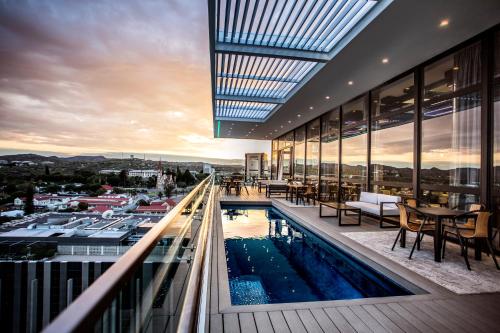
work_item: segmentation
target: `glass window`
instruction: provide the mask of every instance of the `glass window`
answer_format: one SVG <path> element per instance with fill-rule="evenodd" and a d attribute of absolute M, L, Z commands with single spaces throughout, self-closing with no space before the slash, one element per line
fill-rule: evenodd
<path fill-rule="evenodd" d="M 271 165 L 271 179 L 277 179 L 277 169 L 278 149 L 278 140 L 272 140 L 272 146 Z"/>
<path fill-rule="evenodd" d="M 354 200 L 358 197 L 360 190 L 366 190 L 367 170 L 367 117 L 366 96 L 342 106 L 342 156 L 341 160 L 342 164 L 341 173 L 342 180 L 341 189 L 342 195 L 344 200 Z"/>
<path fill-rule="evenodd" d="M 480 176 L 481 96 L 479 91 L 480 87 L 481 64 L 480 59 L 480 44 L 474 44 L 443 59 L 425 68 L 424 73 L 424 96 L 422 112 L 422 139 L 421 174 L 422 190 L 440 190 L 439 200 L 444 201 L 444 196 L 448 196 L 446 205 L 450 207 L 463 206 L 468 203 L 478 201 L 477 196 L 461 193 L 446 193 L 454 187 L 470 188 L 472 193 L 477 194 Z M 436 201 L 436 196 L 429 194 L 429 200 Z"/>
<path fill-rule="evenodd" d="M 412 196 L 411 190 L 413 175 L 413 144 L 415 101 L 415 93 L 414 76 L 411 74 L 395 82 L 372 91 L 371 146 L 371 179 L 372 191 L 387 194 Z"/>
<path fill-rule="evenodd" d="M 319 159 L 320 125 L 320 120 L 316 119 L 307 124 L 307 129 L 306 166 L 306 182 L 310 184 L 318 184 L 319 174 Z"/>
<path fill-rule="evenodd" d="M 337 201 L 338 187 L 338 170 L 339 148 L 339 109 L 336 109 L 321 117 L 321 143 L 320 186 L 320 194 L 322 200 Z"/>
<path fill-rule="evenodd" d="M 303 126 L 295 130 L 295 134 L 294 157 L 294 180 L 299 181 L 304 181 L 304 174 L 305 144 L 305 137 L 306 133 L 305 126 Z"/>
<path fill-rule="evenodd" d="M 495 33 L 495 46 L 494 55 L 495 59 L 494 82 L 494 103 L 493 126 L 494 135 L 493 144 L 493 170 L 492 193 L 493 198 L 492 205 L 495 210 L 496 223 L 493 223 L 493 226 L 500 227 L 500 31 Z M 498 244 L 500 245 L 500 236 L 499 234 Z"/>

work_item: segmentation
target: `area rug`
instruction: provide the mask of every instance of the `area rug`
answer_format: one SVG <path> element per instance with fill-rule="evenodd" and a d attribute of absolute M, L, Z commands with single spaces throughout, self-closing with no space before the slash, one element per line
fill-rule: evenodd
<path fill-rule="evenodd" d="M 420 251 L 415 250 L 411 260 L 408 259 L 411 248 L 415 239 L 413 233 L 407 233 L 407 244 L 406 248 L 401 248 L 398 243 L 392 252 L 391 248 L 398 231 L 378 231 L 376 232 L 347 232 L 342 234 L 362 245 L 370 244 L 369 248 L 381 255 L 399 264 L 445 288 L 457 294 L 470 294 L 490 292 L 500 292 L 500 270 L 497 270 L 493 262 L 492 258 L 483 253 L 482 261 L 474 261 L 474 250 L 469 248 L 469 260 L 472 271 L 467 270 L 463 257 L 460 254 L 460 247 L 456 244 L 448 242 L 446 246 L 446 255 L 444 260 L 440 263 L 434 261 L 433 240 L 432 236 L 424 236 L 423 243 Z M 497 255 L 497 260 L 500 259 Z"/>
<path fill-rule="evenodd" d="M 311 200 L 311 204 L 307 204 L 305 205 L 300 201 L 298 205 L 295 204 L 295 199 L 292 203 L 290 200 L 286 200 L 285 198 L 272 198 L 284 205 L 291 208 L 308 208 L 319 207 L 318 203 L 316 201 L 316 205 L 313 205 Z"/>

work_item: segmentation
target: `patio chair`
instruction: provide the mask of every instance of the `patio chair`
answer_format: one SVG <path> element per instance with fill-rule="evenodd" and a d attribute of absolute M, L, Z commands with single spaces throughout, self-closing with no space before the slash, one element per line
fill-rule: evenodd
<path fill-rule="evenodd" d="M 411 259 L 416 246 L 418 245 L 418 251 L 420 248 L 420 244 L 422 240 L 425 231 L 434 231 L 435 225 L 432 223 L 422 214 L 417 209 L 401 203 L 395 204 L 398 206 L 400 214 L 400 228 L 396 238 L 392 246 L 391 250 L 393 251 L 398 239 L 402 236 L 403 230 L 413 232 L 417 234 L 412 248 L 409 257 Z M 410 220 L 410 213 L 415 213 L 415 216 L 421 216 L 424 218 L 414 218 Z"/>
<path fill-rule="evenodd" d="M 310 184 L 306 187 L 305 191 L 298 191 L 297 195 L 300 201 L 301 199 L 305 206 L 306 199 L 308 204 L 310 204 L 310 199 L 314 200 L 313 201 L 313 205 L 315 205 L 317 197 L 318 192 L 315 185 Z"/>
<path fill-rule="evenodd" d="M 453 221 L 453 227 L 445 227 L 443 236 L 444 242 L 443 240 L 442 258 L 445 258 L 446 239 L 447 235 L 451 234 L 455 235 L 458 239 L 465 262 L 468 270 L 471 270 L 468 258 L 468 241 L 473 239 L 477 247 L 479 241 L 486 240 L 488 250 L 491 255 L 497 269 L 500 269 L 500 268 L 493 250 L 491 242 L 488 236 L 488 225 L 489 219 L 492 214 L 491 212 L 481 211 L 471 212 L 467 212 L 456 217 Z M 475 225 L 474 229 L 464 229 L 457 226 L 456 220 L 464 217 L 468 218 L 475 218 Z"/>
<path fill-rule="evenodd" d="M 470 217 L 465 220 L 465 223 L 456 223 L 456 226 L 460 229 L 465 229 L 474 230 L 475 228 L 475 219 L 474 217 Z M 474 203 L 469 205 L 468 213 L 469 212 L 475 212 L 484 211 L 486 207 L 482 204 Z M 449 220 L 451 221 L 444 221 L 443 223 L 443 227 L 447 226 L 451 227 L 455 226 L 453 224 L 453 220 Z M 458 209 L 458 206 L 455 207 L 451 209 Z M 457 222 L 456 219 L 455 222 Z"/>

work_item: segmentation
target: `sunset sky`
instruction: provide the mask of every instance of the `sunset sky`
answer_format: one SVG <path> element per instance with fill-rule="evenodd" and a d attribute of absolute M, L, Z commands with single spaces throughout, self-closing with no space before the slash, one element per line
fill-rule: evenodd
<path fill-rule="evenodd" d="M 267 141 L 213 139 L 208 40 L 208 24 L 206 0 L 92 1 L 48 1 L 0 1 L 0 152 L 25 151 L 40 151 L 70 154 L 100 154 L 108 152 L 127 152 L 187 155 L 222 158 L 243 158 L 245 152 L 269 151 L 271 144 Z"/>

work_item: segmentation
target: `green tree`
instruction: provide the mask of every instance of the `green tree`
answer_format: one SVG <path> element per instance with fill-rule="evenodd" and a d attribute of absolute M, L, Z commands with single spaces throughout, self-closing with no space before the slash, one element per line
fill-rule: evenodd
<path fill-rule="evenodd" d="M 174 188 L 173 184 L 167 183 L 169 184 L 165 184 L 164 191 L 165 196 L 168 198 L 170 198 L 172 195 Z"/>
<path fill-rule="evenodd" d="M 78 211 L 84 211 L 88 210 L 88 203 L 84 202 L 79 202 L 77 208 L 78 206 Z"/>
<path fill-rule="evenodd" d="M 187 185 L 188 186 L 195 184 L 196 180 L 192 174 L 188 169 L 186 169 L 183 175 L 183 179 L 184 181 Z"/>
<path fill-rule="evenodd" d="M 120 182 L 124 187 L 127 186 L 128 176 L 127 170 L 121 170 L 119 174 Z"/>
<path fill-rule="evenodd" d="M 50 172 L 49 167 L 48 165 L 45 165 L 45 174 L 46 176 L 50 176 Z"/>
<path fill-rule="evenodd" d="M 33 201 L 34 195 L 34 189 L 32 184 L 30 183 L 27 188 L 26 193 L 26 199 L 24 209 L 25 214 L 28 215 L 34 213 L 34 205 Z"/>
<path fill-rule="evenodd" d="M 152 188 L 156 187 L 157 180 L 157 176 L 152 176 L 147 179 L 147 186 L 148 188 Z"/>
<path fill-rule="evenodd" d="M 181 171 L 179 166 L 177 166 L 176 178 L 176 182 L 178 183 L 180 182 L 184 182 L 183 173 Z"/>

